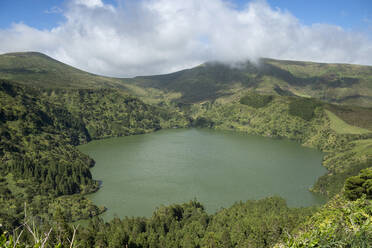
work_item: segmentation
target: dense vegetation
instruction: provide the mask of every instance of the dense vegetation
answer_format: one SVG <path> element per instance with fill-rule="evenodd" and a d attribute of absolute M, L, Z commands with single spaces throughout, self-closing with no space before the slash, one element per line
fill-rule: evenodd
<path fill-rule="evenodd" d="M 329 102 L 353 103 L 362 106 L 371 106 L 370 67 L 346 65 L 333 65 L 263 59 L 259 65 L 248 63 L 231 67 L 216 63 L 210 63 L 188 70 L 166 75 L 128 79 L 106 78 L 83 72 L 37 53 L 17 53 L 0 56 L 0 87 L 0 233 L 18 226 L 26 231 L 20 236 L 18 247 L 28 243 L 40 248 L 46 233 L 50 233 L 45 243 L 50 247 L 68 247 L 72 244 L 82 247 L 271 247 L 372 247 L 371 167 L 372 163 L 372 108 L 333 105 L 306 97 L 316 97 Z M 332 200 L 313 215 L 314 209 L 289 209 L 282 199 L 273 198 L 236 204 L 209 216 L 200 203 L 193 201 L 187 204 L 158 208 L 151 218 L 135 218 L 115 219 L 107 223 L 95 218 L 88 226 L 75 230 L 67 223 L 83 218 L 90 218 L 104 212 L 104 207 L 96 207 L 84 195 L 98 189 L 98 183 L 92 178 L 89 169 L 95 162 L 75 148 L 78 145 L 96 139 L 145 133 L 163 128 L 188 126 L 203 127 L 226 130 L 233 130 L 266 136 L 291 139 L 326 152 L 323 163 L 329 172 L 317 180 L 312 190 L 328 196 Z M 13 247 L 20 232 L 12 234 L 8 233 L 0 237 L 0 246 Z M 31 221 L 37 225 L 37 229 L 29 229 Z"/>
<path fill-rule="evenodd" d="M 33 247 L 39 247 L 44 240 L 47 247 L 203 247 L 297 247 L 344 247 L 367 248 L 372 246 L 372 227 L 371 223 L 372 209 L 372 202 L 362 197 L 353 202 L 349 201 L 342 197 L 337 196 L 320 209 L 310 208 L 289 209 L 283 199 L 273 197 L 257 201 L 238 202 L 228 209 L 223 209 L 212 215 L 208 215 L 201 204 L 195 201 L 158 208 L 151 218 L 133 218 L 115 219 L 105 224 L 102 219 L 96 218 L 92 219 L 87 227 L 69 226 L 59 211 L 47 222 L 38 224 L 37 229 L 26 229 L 37 221 L 27 217 L 22 227 L 13 234 L 4 233 L 0 239 L 0 243 L 6 247 L 12 247 L 17 239 L 20 243 L 19 248 L 24 244 L 37 244 Z M 31 234 L 36 232 L 36 238 Z"/>
<path fill-rule="evenodd" d="M 0 84 L 0 111 L 1 115 L 0 126 L 0 159 L 1 163 L 0 172 L 0 210 L 0 221 L 2 225 L 10 227 L 16 225 L 22 217 L 24 203 L 28 204 L 31 213 L 47 213 L 49 204 L 53 202 L 59 195 L 67 195 L 80 192 L 90 192 L 97 189 L 97 184 L 92 178 L 89 169 L 94 163 L 90 158 L 77 150 L 74 145 L 91 140 L 89 134 L 81 121 L 75 118 L 67 111 L 39 96 L 41 92 L 2 80 Z M 86 204 L 84 208 L 89 209 L 94 216 L 101 212 L 85 199 Z"/>
<path fill-rule="evenodd" d="M 114 219 L 106 225 L 97 223 L 93 223 L 91 227 L 82 231 L 82 241 L 86 247 L 93 247 L 99 245 L 107 247 L 142 247 L 247 247 L 270 247 L 283 237 L 297 225 L 307 218 L 312 213 L 312 209 L 289 209 L 283 200 L 278 198 L 268 198 L 268 199 L 257 201 L 249 201 L 245 203 L 237 203 L 230 208 L 222 210 L 213 215 L 208 215 L 201 204 L 193 201 L 187 204 L 177 205 L 172 205 L 168 207 L 162 207 L 156 210 L 151 218 L 147 219 L 141 218 Z"/>
<path fill-rule="evenodd" d="M 124 94 L 119 91 L 108 89 L 91 90 L 87 89 L 79 90 L 63 90 L 46 92 L 45 96 L 53 102 L 56 102 L 67 109 L 72 115 L 78 117 L 83 123 L 92 139 L 98 139 L 102 138 L 122 136 L 145 133 L 146 132 L 160 129 L 160 120 L 158 110 L 154 107 L 145 104 L 137 98 Z"/>
<path fill-rule="evenodd" d="M 359 174 L 356 176 L 351 177 L 346 180 L 345 185 L 345 196 L 351 200 L 355 200 L 362 197 L 364 194 L 367 199 L 372 199 L 372 168 L 368 168 L 368 169 L 361 170 Z"/>
<path fill-rule="evenodd" d="M 114 219 L 106 224 L 100 219 L 92 219 L 88 227 L 79 227 L 76 237 L 76 244 L 80 247 L 178 247 L 256 247 L 264 248 L 271 247 L 280 240 L 284 241 L 288 232 L 292 231 L 297 225 L 305 221 L 314 212 L 315 208 L 307 208 L 291 209 L 287 207 L 284 200 L 279 198 L 269 198 L 262 200 L 236 203 L 231 207 L 220 211 L 210 216 L 205 212 L 204 208 L 199 202 L 193 201 L 184 204 L 161 207 L 156 210 L 151 218 L 136 218 Z M 61 243 L 65 245 L 69 244 L 67 239 L 58 241 L 58 229 L 53 231 L 49 241 L 50 245 Z M 72 235 L 72 228 L 67 227 L 65 232 L 68 237 Z M 33 243 L 26 235 L 20 239 L 24 242 Z M 50 228 L 49 224 L 39 226 L 47 232 Z M 59 225 L 65 221 L 60 219 Z"/>
<path fill-rule="evenodd" d="M 90 137 L 81 120 L 75 118 L 67 111 L 51 103 L 37 97 L 37 93 L 20 86 L 3 81 L 0 82 L 1 120 L 1 150 L 0 150 L 2 165 L 1 169 L 3 175 L 12 174 L 18 178 L 31 179 L 40 185 L 38 193 L 47 194 L 49 193 L 57 195 L 77 193 L 86 188 L 94 188 L 95 183 L 92 179 L 89 169 L 93 162 L 90 158 L 76 150 L 73 146 L 82 142 L 90 141 Z"/>

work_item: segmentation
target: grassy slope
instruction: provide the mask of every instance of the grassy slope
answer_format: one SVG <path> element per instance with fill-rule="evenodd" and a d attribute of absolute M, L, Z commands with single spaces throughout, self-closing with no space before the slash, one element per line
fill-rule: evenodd
<path fill-rule="evenodd" d="M 88 73 L 62 63 L 43 54 L 34 52 L 28 52 L 24 53 L 12 53 L 0 55 L 0 78 L 15 81 L 26 85 L 39 86 L 49 88 L 91 88 L 114 87 L 123 87 L 120 84 L 120 80 L 96 75 Z"/>
<path fill-rule="evenodd" d="M 267 59 L 262 59 L 258 64 L 246 63 L 233 67 L 217 63 L 207 63 L 194 68 L 164 75 L 141 77 L 134 78 L 128 81 L 140 86 L 160 89 L 172 92 L 180 92 L 183 96 L 178 100 L 185 103 L 192 103 L 201 102 L 207 100 L 213 100 L 221 96 L 228 95 L 233 91 L 241 90 L 254 89 L 259 92 L 267 94 L 286 95 L 294 95 L 317 98 L 334 103 L 350 104 L 368 107 L 372 107 L 372 67 L 366 66 L 339 64 L 325 64 L 305 62 L 286 61 Z"/>
<path fill-rule="evenodd" d="M 365 129 L 372 130 L 372 115 L 371 108 L 366 108 L 354 106 L 350 106 L 330 105 L 326 105 L 326 109 L 330 110 L 333 113 L 338 117 L 350 125 L 360 127 Z"/>
<path fill-rule="evenodd" d="M 362 134 L 369 133 L 372 131 L 347 124 L 346 122 L 341 119 L 336 115 L 330 111 L 329 110 L 325 110 L 325 111 L 327 115 L 330 120 L 331 129 L 332 129 L 338 133 L 343 134 Z"/>
<path fill-rule="evenodd" d="M 207 100 L 213 100 L 221 96 L 229 95 L 233 92 L 250 89 L 254 89 L 261 93 L 281 95 L 294 95 L 318 98 L 329 102 L 355 105 L 368 107 L 372 107 L 372 67 L 355 65 L 339 64 L 328 64 L 267 59 L 261 59 L 258 64 L 248 63 L 242 63 L 233 67 L 218 63 L 208 63 L 189 69 L 169 74 L 128 79 L 111 78 L 96 75 L 79 70 L 57 61 L 43 54 L 31 52 L 32 53 L 14 53 L 0 55 L 0 78 L 12 80 L 25 84 L 50 88 L 93 88 L 112 87 L 124 89 L 128 92 L 156 102 L 163 100 L 178 98 L 178 102 L 191 103 L 201 102 Z"/>
<path fill-rule="evenodd" d="M 290 89 L 298 90 L 302 94 L 312 97 L 324 99 L 330 102 L 364 106 L 371 106 L 372 96 L 372 66 L 367 66 L 344 64 L 332 64 L 290 61 L 281 61 L 268 59 L 267 62 L 283 71 L 290 73 L 293 82 L 289 84 Z"/>

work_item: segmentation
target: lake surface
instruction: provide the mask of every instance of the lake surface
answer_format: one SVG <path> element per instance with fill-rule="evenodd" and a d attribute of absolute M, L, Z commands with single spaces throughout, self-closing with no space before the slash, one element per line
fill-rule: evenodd
<path fill-rule="evenodd" d="M 92 170 L 94 179 L 102 181 L 101 189 L 97 192 L 88 196 L 95 204 L 107 206 L 108 210 L 103 216 L 107 221 L 114 216 L 122 217 L 127 216 L 151 216 L 156 207 L 177 203 L 181 203 L 196 199 L 203 204 L 208 212 L 212 213 L 222 207 L 229 207 L 236 201 L 262 198 L 275 195 L 285 198 L 289 206 L 306 206 L 324 203 L 324 199 L 308 191 L 318 177 L 327 172 L 321 164 L 323 154 L 317 150 L 304 147 L 295 142 L 287 140 L 273 139 L 234 132 L 217 131 L 204 129 L 172 129 L 148 134 L 94 141 L 78 148 L 96 161 L 96 165 Z"/>

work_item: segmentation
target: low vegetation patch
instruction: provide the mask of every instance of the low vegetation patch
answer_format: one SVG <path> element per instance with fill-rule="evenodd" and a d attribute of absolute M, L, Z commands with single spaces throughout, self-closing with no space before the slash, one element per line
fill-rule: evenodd
<path fill-rule="evenodd" d="M 343 134 L 362 134 L 369 133 L 372 132 L 366 129 L 350 125 L 341 119 L 336 115 L 330 111 L 329 110 L 325 110 L 326 113 L 330 121 L 331 129 L 332 129 L 338 133 Z"/>
<path fill-rule="evenodd" d="M 253 92 L 251 92 L 244 96 L 240 99 L 240 103 L 246 105 L 256 108 L 260 108 L 264 107 L 270 103 L 273 99 L 273 96 L 271 95 L 261 95 L 257 93 Z"/>
<path fill-rule="evenodd" d="M 275 248 L 281 248 L 285 247 L 292 248 L 315 247 L 339 247 L 362 248 L 367 248 L 372 246 L 372 225 L 371 221 L 372 217 L 372 202 L 363 198 L 357 200 L 352 203 L 341 196 L 337 196 L 328 203 L 308 220 L 305 225 L 301 226 L 301 231 L 294 235 L 290 235 L 285 243 L 276 245 Z"/>
<path fill-rule="evenodd" d="M 345 122 L 350 125 L 358 127 L 372 131 L 372 108 L 366 108 L 354 106 L 348 106 L 336 105 L 326 104 L 326 109 L 330 111 Z"/>
<path fill-rule="evenodd" d="M 289 105 L 289 113 L 294 116 L 297 116 L 307 121 L 310 121 L 314 116 L 314 112 L 316 108 L 322 106 L 321 103 L 313 99 L 301 98 L 292 98 Z"/>

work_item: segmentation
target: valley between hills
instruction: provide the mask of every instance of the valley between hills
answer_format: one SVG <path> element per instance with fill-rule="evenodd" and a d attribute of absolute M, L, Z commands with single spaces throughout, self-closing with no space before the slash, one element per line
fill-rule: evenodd
<path fill-rule="evenodd" d="M 38 52 L 0 54 L 0 232 L 0 246 L 12 242 L 12 231 L 26 222 L 35 222 L 39 236 L 51 229 L 49 247 L 70 247 L 70 241 L 73 234 L 78 247 L 372 247 L 372 66 L 365 66 L 262 59 L 256 63 L 246 62 L 232 66 L 214 62 L 206 63 L 194 68 L 164 75 L 123 78 L 104 77 L 78 70 Z M 289 208 L 284 200 L 276 196 L 254 201 L 238 202 L 213 214 L 208 214 L 201 203 L 195 200 L 185 203 L 159 207 L 150 218 L 136 217 L 116 218 L 106 223 L 98 216 L 105 211 L 105 206 L 97 206 L 85 196 L 100 189 L 99 184 L 92 176 L 90 169 L 96 163 L 76 147 L 94 140 L 148 133 L 163 129 L 189 127 L 229 130 L 276 138 L 286 138 L 326 153 L 322 163 L 328 172 L 316 180 L 310 190 L 327 197 L 329 202 L 320 207 Z M 74 231 L 73 223 L 82 219 L 90 219 L 89 224 Z M 32 234 L 25 231 L 21 239 L 24 244 L 32 244 Z"/>

